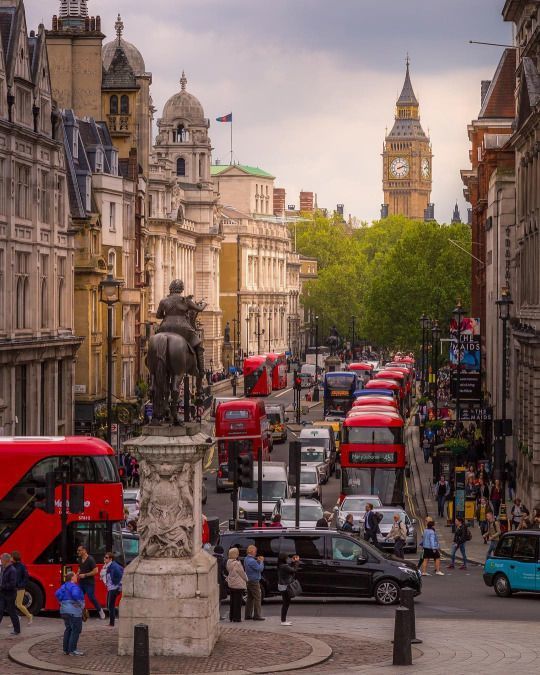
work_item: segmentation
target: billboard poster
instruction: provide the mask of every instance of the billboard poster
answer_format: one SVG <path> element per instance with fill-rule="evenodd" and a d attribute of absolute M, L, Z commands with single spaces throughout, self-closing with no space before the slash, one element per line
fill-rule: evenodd
<path fill-rule="evenodd" d="M 479 318 L 465 317 L 461 320 L 460 340 L 459 351 L 457 346 L 458 332 L 458 328 L 456 320 L 452 319 L 450 323 L 450 352 L 449 356 L 451 365 L 457 366 L 458 360 L 458 351 L 460 356 L 460 366 L 462 371 L 480 372 L 481 368 L 480 320 Z"/>

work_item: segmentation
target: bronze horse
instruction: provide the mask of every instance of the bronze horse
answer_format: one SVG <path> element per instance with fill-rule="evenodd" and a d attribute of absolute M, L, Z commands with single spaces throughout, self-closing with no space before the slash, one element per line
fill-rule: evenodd
<path fill-rule="evenodd" d="M 153 417 L 158 420 L 170 419 L 174 424 L 180 424 L 180 419 L 178 414 L 179 396 L 179 389 L 185 375 L 197 376 L 197 388 L 199 392 L 202 381 L 202 376 L 197 367 L 197 360 L 193 350 L 183 336 L 172 333 L 157 333 L 150 337 L 146 361 L 151 380 L 150 388 L 153 405 Z"/>

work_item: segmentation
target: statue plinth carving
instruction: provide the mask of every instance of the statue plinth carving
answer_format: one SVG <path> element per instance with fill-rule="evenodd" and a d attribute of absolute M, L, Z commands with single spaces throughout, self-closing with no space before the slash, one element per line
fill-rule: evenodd
<path fill-rule="evenodd" d="M 141 484 L 138 530 L 140 535 L 139 556 L 126 568 L 123 581 L 118 649 L 120 655 L 133 654 L 133 627 L 138 623 L 146 623 L 149 627 L 151 655 L 175 655 L 208 656 L 212 651 L 219 633 L 219 593 L 215 559 L 202 548 L 202 461 L 209 446 L 209 436 L 201 432 L 200 424 L 189 423 L 182 427 L 164 426 L 148 426 L 143 428 L 143 435 L 125 443 L 139 460 Z"/>

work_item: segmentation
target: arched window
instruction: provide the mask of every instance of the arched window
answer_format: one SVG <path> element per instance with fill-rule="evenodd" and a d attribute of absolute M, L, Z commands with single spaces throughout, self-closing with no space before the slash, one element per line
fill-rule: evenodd
<path fill-rule="evenodd" d="M 184 176 L 186 175 L 186 171 L 185 158 L 181 157 L 177 159 L 176 168 L 176 172 L 177 176 Z"/>
<path fill-rule="evenodd" d="M 186 132 L 185 133 L 185 128 L 183 124 L 179 124 L 177 127 L 176 132 L 176 139 L 179 143 L 184 141 Z"/>
<path fill-rule="evenodd" d="M 28 288 L 28 276 L 19 276 L 16 285 L 16 326 L 19 330 L 26 327 L 27 302 Z"/>
<path fill-rule="evenodd" d="M 122 95 L 120 101 L 120 110 L 121 114 L 129 114 L 129 97 L 126 95 Z"/>
<path fill-rule="evenodd" d="M 110 98 L 110 114 L 118 114 L 118 96 L 113 94 Z"/>
<path fill-rule="evenodd" d="M 114 249 L 110 249 L 108 253 L 108 265 L 109 269 L 114 277 L 116 277 L 116 253 Z"/>
<path fill-rule="evenodd" d="M 47 328 L 48 310 L 48 298 L 47 279 L 42 275 L 41 284 L 41 291 L 40 289 L 41 297 L 41 304 L 40 308 L 41 312 L 41 328 Z"/>

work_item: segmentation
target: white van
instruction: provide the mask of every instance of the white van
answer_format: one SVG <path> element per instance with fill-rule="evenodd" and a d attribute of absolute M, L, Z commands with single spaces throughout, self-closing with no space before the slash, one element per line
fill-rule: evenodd
<path fill-rule="evenodd" d="M 301 444 L 301 462 L 306 463 L 315 464 L 318 468 L 320 474 L 326 483 L 335 470 L 336 460 L 336 448 L 334 430 L 330 427 L 308 427 L 303 429 L 300 433 L 299 439 Z"/>
<path fill-rule="evenodd" d="M 269 520 L 278 500 L 290 497 L 290 489 L 288 483 L 287 467 L 285 462 L 265 461 L 262 466 L 263 470 L 262 478 L 263 482 L 262 496 L 263 500 L 262 507 L 264 519 Z M 258 494 L 257 490 L 258 472 L 258 467 L 255 461 L 253 468 L 253 488 L 240 487 L 238 491 L 238 527 L 241 529 L 255 525 L 258 519 Z"/>
<path fill-rule="evenodd" d="M 316 368 L 314 364 L 304 363 L 301 368 L 300 373 L 301 384 L 302 388 L 308 388 L 314 385 L 316 381 Z"/>

